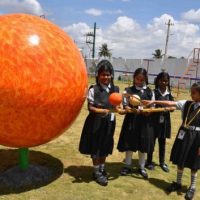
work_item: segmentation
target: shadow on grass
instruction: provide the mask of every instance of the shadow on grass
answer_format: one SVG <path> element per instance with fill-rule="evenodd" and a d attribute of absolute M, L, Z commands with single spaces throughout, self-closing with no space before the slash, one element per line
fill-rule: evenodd
<path fill-rule="evenodd" d="M 93 174 L 93 167 L 91 166 L 70 166 L 66 168 L 63 171 L 76 179 L 71 182 L 75 183 L 79 183 L 84 182 L 88 183 L 92 181 L 93 181 L 92 172 Z M 108 176 L 108 180 L 114 180 L 121 176 L 120 173 L 121 169 L 124 165 L 124 163 L 122 162 L 106 162 L 106 169 Z M 138 168 L 138 159 L 133 159 L 133 173 L 126 176 L 131 176 L 138 179 L 145 179 L 139 175 Z"/>
<path fill-rule="evenodd" d="M 165 181 L 165 180 L 154 178 L 149 178 L 148 180 L 150 181 L 148 182 L 160 189 L 166 192 L 167 193 L 166 189 L 171 183 Z"/>
<path fill-rule="evenodd" d="M 90 183 L 88 182 L 92 181 L 92 172 L 93 168 L 90 166 L 70 166 L 66 168 L 65 167 L 64 172 L 75 178 L 76 179 L 71 182 L 75 183 L 79 183 L 83 182 Z"/>
<path fill-rule="evenodd" d="M 65 167 L 64 172 L 75 178 L 76 179 L 71 182 L 75 183 L 79 183 L 84 182 L 88 183 L 92 181 L 93 181 L 92 172 L 93 174 L 93 167 L 91 166 L 70 166 L 66 168 Z M 114 180 L 118 178 L 119 176 L 120 171 L 122 166 L 123 166 L 123 163 L 119 162 L 106 162 L 106 170 L 108 174 L 108 180 Z"/>
<path fill-rule="evenodd" d="M 166 180 L 163 180 L 155 178 L 149 178 L 149 183 L 150 183 L 155 186 L 159 188 L 160 189 L 162 189 L 167 195 L 171 195 L 170 194 L 167 190 L 167 187 L 169 187 L 171 183 L 170 181 L 170 183 L 165 181 Z M 181 195 L 187 191 L 187 186 L 182 186 L 181 190 L 176 191 L 177 195 Z"/>
<path fill-rule="evenodd" d="M 47 185 L 55 180 L 61 176 L 63 172 L 63 165 L 60 160 L 48 154 L 42 152 L 29 150 L 29 165 L 26 170 L 22 170 L 18 165 L 18 149 L 4 149 L 0 151 L 0 156 L 1 160 L 0 165 L 0 195 L 3 195 L 15 193 L 21 193 Z"/>

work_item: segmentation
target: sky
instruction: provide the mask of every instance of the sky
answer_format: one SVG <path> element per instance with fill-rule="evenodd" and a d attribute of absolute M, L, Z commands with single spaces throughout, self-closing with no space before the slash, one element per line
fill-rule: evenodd
<path fill-rule="evenodd" d="M 76 44 L 82 51 L 84 56 L 88 57 L 92 57 L 92 48 L 91 44 L 86 43 L 86 34 L 90 32 L 94 32 L 94 23 L 96 23 L 95 57 L 98 57 L 99 49 L 105 42 L 112 53 L 112 57 L 133 58 L 137 59 L 148 58 L 152 58 L 156 49 L 161 49 L 163 54 L 165 53 L 169 56 L 173 56 L 178 58 L 183 57 L 187 58 L 191 57 L 194 48 L 200 48 L 200 0 L 70 0 L 0 0 L 0 15 L 15 13 L 26 13 L 40 16 L 44 14 L 46 19 L 57 25 L 61 28 L 74 40 Z M 168 28 L 167 23 L 170 21 L 172 25 L 169 26 L 169 36 L 167 41 L 167 32 Z M 168 48 L 165 49 L 166 43 Z"/>

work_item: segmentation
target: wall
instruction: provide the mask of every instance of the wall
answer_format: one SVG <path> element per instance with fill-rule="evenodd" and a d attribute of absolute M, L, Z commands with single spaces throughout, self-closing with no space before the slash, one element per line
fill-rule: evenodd
<path fill-rule="evenodd" d="M 190 87 L 191 84 L 196 81 L 196 77 L 197 77 L 197 81 L 200 81 L 200 73 L 199 66 L 198 64 L 197 69 L 194 65 L 195 70 L 190 74 L 192 75 L 185 75 L 186 70 L 190 65 L 194 64 L 192 59 L 188 60 L 189 59 L 179 58 L 167 59 L 164 63 L 162 59 L 152 59 L 148 63 L 147 59 L 129 59 L 117 58 L 113 58 L 109 60 L 112 64 L 115 71 L 115 79 L 118 79 L 120 75 L 123 78 L 127 78 L 132 79 L 132 75 L 135 70 L 139 67 L 145 68 L 148 72 L 149 76 L 149 82 L 153 84 L 155 76 L 164 69 L 167 73 L 168 72 L 171 78 L 171 82 L 172 86 L 177 86 L 178 84 L 178 80 L 182 79 L 185 83 L 186 87 Z M 86 59 L 86 63 L 89 74 L 90 72 L 89 68 L 95 65 L 93 63 L 98 64 L 99 60 Z M 188 79 L 183 79 L 183 76 L 186 78 Z"/>

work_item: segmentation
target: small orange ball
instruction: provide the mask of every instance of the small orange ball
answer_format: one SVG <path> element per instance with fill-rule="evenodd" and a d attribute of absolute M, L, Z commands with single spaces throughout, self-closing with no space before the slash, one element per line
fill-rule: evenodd
<path fill-rule="evenodd" d="M 118 93 L 112 93 L 109 97 L 109 101 L 111 105 L 116 106 L 120 105 L 122 101 L 122 95 Z"/>

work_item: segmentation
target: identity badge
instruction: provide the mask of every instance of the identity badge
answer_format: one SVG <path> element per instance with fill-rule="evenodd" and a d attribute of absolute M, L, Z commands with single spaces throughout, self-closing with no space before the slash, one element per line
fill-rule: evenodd
<path fill-rule="evenodd" d="M 164 117 L 165 116 L 161 115 L 160 114 L 159 123 L 164 123 Z"/>
<path fill-rule="evenodd" d="M 186 132 L 184 130 L 180 130 L 178 134 L 178 139 L 183 140 L 184 137 Z"/>
<path fill-rule="evenodd" d="M 110 121 L 114 121 L 115 118 L 115 114 L 113 113 L 111 113 L 111 117 Z"/>

